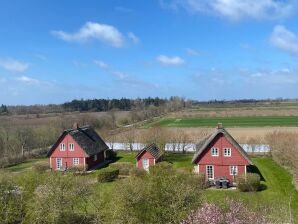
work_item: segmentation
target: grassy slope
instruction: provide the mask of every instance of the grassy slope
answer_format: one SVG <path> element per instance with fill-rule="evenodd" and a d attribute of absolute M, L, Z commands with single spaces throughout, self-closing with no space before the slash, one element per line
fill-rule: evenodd
<path fill-rule="evenodd" d="M 189 118 L 184 118 L 180 119 L 172 118 L 166 118 L 156 121 L 152 123 L 147 123 L 144 127 L 155 127 L 159 126 L 164 127 L 214 127 L 218 122 L 222 122 L 225 127 L 253 127 L 276 126 L 283 126 L 287 127 L 294 126 L 298 126 L 298 116 L 253 116 L 251 117 L 211 117 Z"/>
<path fill-rule="evenodd" d="M 21 172 L 27 169 L 29 169 L 36 163 L 42 161 L 46 161 L 49 159 L 47 158 L 40 158 L 36 159 L 31 159 L 19 164 L 5 168 L 7 171 L 16 172 Z"/>

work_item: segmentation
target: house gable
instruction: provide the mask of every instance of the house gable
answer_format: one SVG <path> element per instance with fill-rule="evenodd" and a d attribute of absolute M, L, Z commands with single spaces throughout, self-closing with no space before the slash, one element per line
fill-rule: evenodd
<path fill-rule="evenodd" d="M 58 140 L 55 144 L 53 149 L 51 152 L 50 157 L 70 157 L 75 158 L 84 157 L 88 157 L 88 156 L 85 152 L 80 146 L 72 137 L 72 136 L 66 133 L 64 133 Z M 62 142 L 65 146 L 65 150 L 61 151 L 60 149 L 60 145 Z M 74 144 L 74 150 L 72 151 L 69 150 L 69 144 Z"/>

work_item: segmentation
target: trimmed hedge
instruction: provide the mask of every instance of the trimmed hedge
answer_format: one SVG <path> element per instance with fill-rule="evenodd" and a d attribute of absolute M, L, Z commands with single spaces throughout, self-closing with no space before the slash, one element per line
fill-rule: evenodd
<path fill-rule="evenodd" d="M 98 173 L 97 177 L 97 181 L 101 183 L 108 182 L 110 182 L 117 178 L 119 174 L 119 169 L 111 167 L 107 167 L 109 168 L 104 168 L 99 170 Z"/>
<path fill-rule="evenodd" d="M 147 172 L 145 170 L 136 168 L 135 167 L 131 169 L 129 174 L 130 174 L 131 177 L 139 177 L 141 178 L 146 176 L 147 174 Z"/>
<path fill-rule="evenodd" d="M 118 169 L 119 169 L 119 175 L 124 175 L 128 176 L 130 174 L 130 170 L 134 168 L 136 166 L 131 163 L 127 162 L 117 162 L 119 163 L 114 163 L 110 164 L 110 168 L 111 167 Z"/>
<path fill-rule="evenodd" d="M 237 177 L 236 180 L 237 188 L 242 192 L 254 192 L 258 191 L 258 190 L 260 186 L 260 177 L 258 174 L 254 173 L 247 173 L 246 175 L 244 174 Z"/>

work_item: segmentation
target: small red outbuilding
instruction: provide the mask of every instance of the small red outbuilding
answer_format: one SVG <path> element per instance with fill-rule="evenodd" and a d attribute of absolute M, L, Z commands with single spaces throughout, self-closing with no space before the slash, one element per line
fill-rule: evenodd
<path fill-rule="evenodd" d="M 247 167 L 253 164 L 244 150 L 228 132 L 223 128 L 222 124 L 219 124 L 215 132 L 200 142 L 197 146 L 196 153 L 194 154 L 192 162 L 195 164 L 195 172 L 200 173 L 206 174 L 206 179 L 213 180 L 218 178 L 225 177 L 231 181 L 233 181 L 236 176 L 247 172 Z"/>
<path fill-rule="evenodd" d="M 50 157 L 50 168 L 53 170 L 65 170 L 68 168 L 78 166 L 82 167 L 86 170 L 90 169 L 95 166 L 105 161 L 105 151 L 109 148 L 102 139 L 95 131 L 94 129 L 89 126 L 79 127 L 76 123 L 72 129 L 64 130 L 63 132 L 54 145 L 53 145 L 48 153 L 48 157 Z"/>
<path fill-rule="evenodd" d="M 153 166 L 161 160 L 162 154 L 161 150 L 153 143 L 153 144 L 148 145 L 141 150 L 137 155 L 136 157 L 137 163 L 137 168 L 146 170 L 148 171 L 150 166 Z"/>

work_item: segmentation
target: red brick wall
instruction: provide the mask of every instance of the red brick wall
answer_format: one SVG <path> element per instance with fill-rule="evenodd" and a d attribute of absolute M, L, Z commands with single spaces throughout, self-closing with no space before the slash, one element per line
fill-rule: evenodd
<path fill-rule="evenodd" d="M 213 165 L 214 167 L 214 176 L 217 177 L 225 176 L 230 179 L 234 178 L 230 174 L 229 166 L 234 165 L 238 166 L 238 175 L 244 173 L 245 171 L 245 166 L 249 166 L 249 163 L 241 154 L 228 140 L 223 134 L 220 134 L 216 136 L 216 137 L 211 143 L 207 149 L 203 152 L 197 160 L 196 163 L 200 165 L 199 168 L 199 172 L 202 173 L 206 173 L 206 165 Z M 211 148 L 214 148 L 212 147 L 218 148 L 219 155 L 217 156 L 212 156 L 211 153 Z M 224 156 L 224 148 L 231 148 L 231 156 L 229 157 Z"/>
<path fill-rule="evenodd" d="M 155 164 L 154 160 L 155 160 L 153 156 L 148 152 L 146 150 L 144 151 L 138 156 L 137 161 L 137 166 L 139 169 L 143 169 L 143 159 L 148 159 L 149 161 L 149 167 L 154 165 Z"/>

